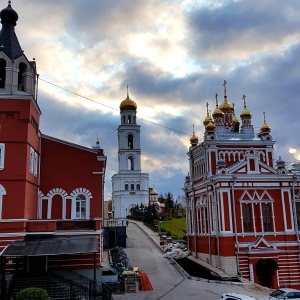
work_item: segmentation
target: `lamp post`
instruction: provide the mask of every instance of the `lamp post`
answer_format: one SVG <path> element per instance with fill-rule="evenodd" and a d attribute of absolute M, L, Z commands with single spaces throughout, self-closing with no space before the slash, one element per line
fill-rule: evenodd
<path fill-rule="evenodd" d="M 161 231 L 161 223 L 162 225 L 161 217 L 159 217 L 159 234 Z"/>

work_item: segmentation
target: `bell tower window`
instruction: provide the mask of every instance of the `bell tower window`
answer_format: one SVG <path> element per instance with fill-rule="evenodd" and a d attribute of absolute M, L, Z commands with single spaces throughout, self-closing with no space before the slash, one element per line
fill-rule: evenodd
<path fill-rule="evenodd" d="M 26 83 L 26 78 L 25 74 L 27 70 L 27 67 L 25 63 L 21 62 L 19 65 L 18 82 L 18 90 L 23 91 L 25 91 Z"/>
<path fill-rule="evenodd" d="M 128 159 L 128 170 L 134 170 L 134 160 L 133 156 L 129 156 Z"/>
<path fill-rule="evenodd" d="M 0 59 L 0 88 L 5 88 L 6 74 L 6 61 L 4 59 Z"/>
<path fill-rule="evenodd" d="M 134 135 L 130 134 L 128 136 L 128 149 L 133 149 L 133 136 Z"/>

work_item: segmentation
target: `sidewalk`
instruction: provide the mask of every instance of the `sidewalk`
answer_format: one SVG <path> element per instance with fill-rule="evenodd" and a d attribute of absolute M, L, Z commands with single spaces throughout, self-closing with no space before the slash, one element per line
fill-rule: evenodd
<path fill-rule="evenodd" d="M 225 280 L 227 281 L 228 280 L 229 282 L 231 277 L 228 274 L 221 270 L 212 266 L 204 261 L 201 260 L 191 255 L 189 255 L 188 258 L 196 263 L 209 270 L 215 273 Z M 143 222 L 136 221 L 134 220 L 129 221 L 133 223 L 134 223 L 140 227 L 163 253 L 164 253 L 161 246 L 160 245 L 160 237 L 158 233 L 153 231 L 148 227 L 143 224 Z"/>
<path fill-rule="evenodd" d="M 133 262 L 144 257 L 146 262 L 148 259 L 148 265 L 144 265 L 140 268 L 145 270 L 150 279 L 153 286 L 154 290 L 150 291 L 141 291 L 138 293 L 114 294 L 114 300 L 158 300 L 171 300 L 176 299 L 187 300 L 198 300 L 200 294 L 205 299 L 215 300 L 220 298 L 221 295 L 226 292 L 235 292 L 258 297 L 256 298 L 262 300 L 268 299 L 269 289 L 247 281 L 238 283 L 230 281 L 226 273 L 218 269 L 213 267 L 205 262 L 190 255 L 187 257 L 202 266 L 218 274 L 225 279 L 216 281 L 197 278 L 191 278 L 175 264 L 171 263 L 163 257 L 164 252 L 160 244 L 160 235 L 152 230 L 139 221 L 130 220 L 129 229 L 134 228 L 139 231 L 144 235 L 144 239 L 149 239 L 151 244 L 156 247 L 162 255 L 151 256 L 153 251 L 142 244 L 141 249 L 130 246 L 129 251 L 133 257 Z M 107 250 L 104 253 L 104 260 L 108 261 Z M 173 272 L 177 269 L 178 272 Z M 137 263 L 135 265 L 141 265 Z"/>

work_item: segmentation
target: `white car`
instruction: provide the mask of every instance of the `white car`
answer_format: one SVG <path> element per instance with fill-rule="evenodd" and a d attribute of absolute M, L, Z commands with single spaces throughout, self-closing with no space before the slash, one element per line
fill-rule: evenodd
<path fill-rule="evenodd" d="M 224 293 L 220 299 L 221 300 L 258 300 L 257 298 L 250 296 L 237 293 L 225 293 L 225 295 Z"/>
<path fill-rule="evenodd" d="M 289 299 L 300 300 L 300 290 L 288 288 L 282 288 L 277 290 L 276 290 L 272 292 L 269 296 L 269 298 L 270 300 L 283 299 Z"/>

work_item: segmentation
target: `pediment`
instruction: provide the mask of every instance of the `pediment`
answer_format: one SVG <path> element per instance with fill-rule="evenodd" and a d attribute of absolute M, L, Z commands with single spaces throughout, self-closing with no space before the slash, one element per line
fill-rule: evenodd
<path fill-rule="evenodd" d="M 271 252 L 278 251 L 278 250 L 275 244 L 267 242 L 264 238 L 265 237 L 259 237 L 254 243 L 250 243 L 248 247 L 247 246 L 247 251 L 250 252 L 266 251 Z"/>

